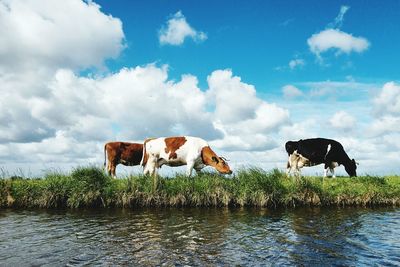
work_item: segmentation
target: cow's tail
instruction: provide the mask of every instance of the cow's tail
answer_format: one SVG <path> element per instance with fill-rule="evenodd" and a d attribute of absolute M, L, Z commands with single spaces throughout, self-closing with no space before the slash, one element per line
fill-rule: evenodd
<path fill-rule="evenodd" d="M 142 158 L 140 164 L 142 167 L 146 167 L 145 166 L 147 163 L 148 158 L 146 149 L 147 143 L 147 142 L 151 140 L 152 139 L 146 139 L 143 144 L 143 149 Z"/>
<path fill-rule="evenodd" d="M 106 168 L 106 152 L 107 142 L 104 146 L 104 168 Z"/>

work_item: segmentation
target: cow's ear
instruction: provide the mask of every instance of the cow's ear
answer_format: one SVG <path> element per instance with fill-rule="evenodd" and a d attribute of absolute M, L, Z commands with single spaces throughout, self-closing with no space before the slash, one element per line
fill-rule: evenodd
<path fill-rule="evenodd" d="M 212 159 L 212 161 L 218 163 L 219 161 L 217 157 L 213 156 Z"/>

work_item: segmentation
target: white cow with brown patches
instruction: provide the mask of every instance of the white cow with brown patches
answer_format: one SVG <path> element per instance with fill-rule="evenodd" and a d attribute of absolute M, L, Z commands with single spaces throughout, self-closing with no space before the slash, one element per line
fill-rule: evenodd
<path fill-rule="evenodd" d="M 178 137 L 167 137 L 148 139 L 144 141 L 143 156 L 141 164 L 144 168 L 144 174 L 156 175 L 157 169 L 164 165 L 175 167 L 178 166 L 187 165 L 187 169 L 186 173 L 189 177 L 192 173 L 193 168 L 198 172 L 203 168 L 207 166 L 211 166 L 221 173 L 226 174 L 231 174 L 232 172 L 229 167 L 224 158 L 217 156 L 213 150 L 210 147 L 206 141 L 200 138 L 188 136 L 182 136 Z"/>

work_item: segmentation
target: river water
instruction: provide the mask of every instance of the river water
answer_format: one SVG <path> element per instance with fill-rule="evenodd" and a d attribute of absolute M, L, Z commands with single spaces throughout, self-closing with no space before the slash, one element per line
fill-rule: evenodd
<path fill-rule="evenodd" d="M 0 210 L 0 266 L 117 266 L 243 266 L 333 266 L 400 266 L 400 208 L 388 208 L 367 209 L 361 208 L 303 208 L 286 210 L 209 208 L 154 208 L 152 209 L 120 210 L 50 211 L 36 210 Z"/>

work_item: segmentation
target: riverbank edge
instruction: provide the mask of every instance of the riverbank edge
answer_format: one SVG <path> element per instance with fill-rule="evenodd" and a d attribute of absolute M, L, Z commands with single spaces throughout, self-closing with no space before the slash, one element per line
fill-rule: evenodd
<path fill-rule="evenodd" d="M 290 177 L 276 169 L 268 171 L 256 168 L 250 168 L 239 170 L 233 177 L 226 177 L 213 173 L 203 173 L 190 178 L 180 174 L 168 178 L 162 177 L 155 178 L 141 175 L 114 179 L 105 174 L 102 169 L 94 167 L 78 167 L 69 174 L 57 173 L 48 173 L 41 178 L 31 179 L 19 177 L 0 178 L 0 208 L 7 208 L 123 208 L 146 207 L 221 207 L 236 206 L 241 207 L 248 206 L 273 208 L 315 206 L 360 206 L 364 207 L 381 206 L 400 206 L 400 175 L 379 177 L 374 176 L 326 178 L 318 177 Z"/>

